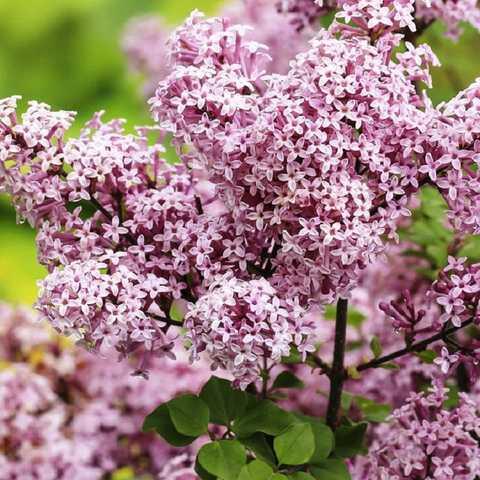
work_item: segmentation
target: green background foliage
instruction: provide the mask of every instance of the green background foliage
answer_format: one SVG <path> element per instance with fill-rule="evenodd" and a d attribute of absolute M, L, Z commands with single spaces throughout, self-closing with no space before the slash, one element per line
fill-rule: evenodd
<path fill-rule="evenodd" d="M 0 0 L 0 98 L 19 93 L 26 99 L 34 99 L 46 102 L 57 108 L 79 111 L 74 133 L 80 125 L 97 110 L 106 109 L 108 118 L 117 117 L 127 118 L 129 126 L 148 122 L 148 113 L 139 91 L 140 80 L 129 75 L 120 45 L 121 33 L 128 18 L 149 13 L 156 13 L 163 16 L 172 25 L 178 23 L 195 7 L 212 14 L 223 2 L 218 0 L 16 0 Z M 16 227 L 14 214 L 5 199 L 0 198 L 0 299 L 31 304 L 36 297 L 36 280 L 44 275 L 43 269 L 36 264 L 33 232 L 26 226 Z M 471 82 L 479 74 L 477 50 L 480 46 L 480 36 L 469 27 L 458 43 L 451 42 L 441 35 L 442 25 L 437 25 L 422 38 L 430 44 L 441 60 L 443 67 L 434 71 L 434 86 L 432 97 L 436 103 L 448 99 Z"/>

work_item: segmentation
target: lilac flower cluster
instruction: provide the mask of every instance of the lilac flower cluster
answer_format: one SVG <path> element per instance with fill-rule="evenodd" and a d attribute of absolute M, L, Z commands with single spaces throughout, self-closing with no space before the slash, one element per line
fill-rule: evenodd
<path fill-rule="evenodd" d="M 477 167 L 480 163 L 480 151 L 478 115 L 480 108 L 480 81 L 476 80 L 471 86 L 447 103 L 440 105 L 435 125 L 431 132 L 431 147 L 422 171 L 429 176 L 430 180 L 439 187 L 449 207 L 449 217 L 452 224 L 457 231 L 476 234 L 480 233 L 480 217 Z"/>
<path fill-rule="evenodd" d="M 139 432 L 144 418 L 159 402 L 169 401 L 176 394 L 189 391 L 198 391 L 209 376 L 208 366 L 200 362 L 194 367 L 180 354 L 178 360 L 155 359 L 149 366 L 154 375 L 149 382 L 131 376 L 129 365 L 89 354 L 56 334 L 27 309 L 15 309 L 0 303 L 0 479 L 5 480 L 98 480 L 111 477 L 117 470 L 127 468 L 137 475 L 146 474 L 159 480 L 194 480 L 191 461 L 196 447 L 181 449 L 172 449 L 158 437 Z"/>
<path fill-rule="evenodd" d="M 268 66 L 270 73 L 285 73 L 288 69 L 290 61 L 301 51 L 307 47 L 307 41 L 311 35 L 306 31 L 298 31 L 298 19 L 295 10 L 288 14 L 275 8 L 275 2 L 271 0 L 240 0 L 229 4 L 222 10 L 221 15 L 230 19 L 233 24 L 241 24 L 249 27 L 246 36 L 251 40 L 256 41 L 267 46 L 271 61 Z M 170 28 L 165 25 L 160 18 L 153 16 L 146 16 L 131 20 L 126 27 L 122 43 L 123 50 L 127 57 L 131 71 L 141 74 L 145 81 L 143 88 L 146 97 L 152 96 L 159 81 L 163 80 L 170 72 L 170 60 L 168 54 L 167 40 L 171 33 Z"/>
<path fill-rule="evenodd" d="M 437 384 L 428 393 L 412 394 L 404 405 L 392 414 L 390 423 L 379 427 L 376 441 L 372 447 L 366 461 L 359 461 L 353 478 L 363 479 L 368 478 L 396 480 L 410 480 L 414 478 L 446 480 L 474 480 L 480 473 L 480 453 L 477 439 L 480 432 L 480 424 L 478 418 L 478 404 L 466 395 L 461 393 L 459 405 L 451 410 L 446 410 L 443 405 L 447 397 L 448 390 Z"/>
<path fill-rule="evenodd" d="M 298 56 L 286 76 L 264 75 L 266 58 L 265 48 L 244 39 L 244 30 L 220 19 L 206 20 L 195 12 L 186 23 L 176 31 L 172 41 L 172 57 L 176 64 L 172 74 L 161 84 L 151 102 L 153 113 L 163 128 L 171 132 L 180 154 L 186 145 L 191 148 L 189 159 L 208 171 L 221 199 L 237 224 L 241 224 L 263 244 L 275 270 L 271 280 L 273 285 L 288 296 L 298 296 L 304 305 L 313 298 L 330 303 L 338 294 L 350 290 L 362 268 L 372 262 L 383 249 L 382 235 L 394 238 L 399 216 L 409 216 L 408 199 L 419 187 L 423 177 L 418 168 L 424 161 L 426 135 L 433 112 L 419 108 L 421 103 L 413 83 L 420 79 L 430 83 L 428 65 L 437 61 L 426 45 L 400 54 L 396 63 L 390 54 L 398 39 L 387 35 L 372 46 L 367 34 L 351 37 L 352 29 L 346 29 L 345 38 L 338 39 L 335 32 L 342 27 L 337 23 L 330 31 L 321 31 L 313 41 L 310 50 Z"/>
<path fill-rule="evenodd" d="M 478 305 L 480 298 L 480 264 L 467 265 L 465 257 L 457 259 L 450 257 L 448 265 L 439 275 L 438 279 L 433 285 L 430 295 L 440 307 L 442 312 L 439 321 L 442 325 L 450 321 L 455 327 L 460 327 L 465 320 L 473 319 L 478 320 Z"/>
<path fill-rule="evenodd" d="M 341 15 L 348 21 L 357 18 L 359 22 L 368 21 L 374 27 L 381 25 L 390 28 L 408 11 L 415 14 L 416 30 L 422 30 L 438 20 L 444 23 L 446 27 L 446 35 L 454 39 L 458 38 L 462 31 L 461 24 L 465 22 L 471 24 L 475 29 L 480 29 L 480 11 L 477 0 L 411 0 L 393 1 L 365 0 L 361 1 L 341 0 L 278 0 L 277 5 L 280 11 L 287 11 L 295 14 L 294 23 L 300 28 L 313 23 L 330 12 L 342 9 L 346 12 Z M 367 14 L 366 18 L 359 15 L 360 10 Z M 403 17 L 409 24 L 407 17 Z"/>
<path fill-rule="evenodd" d="M 211 284 L 209 293 L 203 296 L 187 314 L 185 324 L 189 331 L 188 336 L 193 344 L 192 354 L 196 357 L 204 350 L 208 352 L 213 368 L 220 366 L 233 373 L 236 382 L 241 388 L 245 388 L 259 377 L 262 369 L 268 369 L 273 362 L 280 362 L 280 358 L 290 356 L 290 346 L 294 344 L 305 359 L 307 353 L 316 350 L 311 341 L 312 325 L 308 325 L 303 319 L 305 312 L 296 299 L 281 300 L 266 279 L 243 281 L 234 278 L 222 277 Z"/>
<path fill-rule="evenodd" d="M 332 11 L 337 7 L 337 0 L 277 0 L 277 9 L 283 13 L 287 13 L 292 15 L 292 21 L 298 30 L 305 28 L 311 25 L 320 18 Z"/>

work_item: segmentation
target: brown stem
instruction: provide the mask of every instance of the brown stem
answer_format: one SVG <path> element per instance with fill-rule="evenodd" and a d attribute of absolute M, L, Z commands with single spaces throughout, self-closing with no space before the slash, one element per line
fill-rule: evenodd
<path fill-rule="evenodd" d="M 384 364 L 410 353 L 423 351 L 432 343 L 441 340 L 445 340 L 450 335 L 470 325 L 475 321 L 473 317 L 463 322 L 459 327 L 452 327 L 421 341 L 412 344 L 402 349 L 362 364 L 355 369 L 360 372 L 373 368 L 378 368 Z"/>
<path fill-rule="evenodd" d="M 340 298 L 337 304 L 335 331 L 335 338 L 333 359 L 330 378 L 330 391 L 327 411 L 326 422 L 329 427 L 333 430 L 337 427 L 339 410 L 341 405 L 341 398 L 345 376 L 344 359 L 345 355 L 346 339 L 348 304 L 348 300 Z"/>

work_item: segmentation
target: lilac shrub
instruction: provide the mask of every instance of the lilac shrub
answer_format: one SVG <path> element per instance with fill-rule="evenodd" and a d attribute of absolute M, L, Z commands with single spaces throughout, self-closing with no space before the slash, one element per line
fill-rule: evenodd
<path fill-rule="evenodd" d="M 196 446 L 174 458 L 148 454 L 169 472 L 193 469 L 204 480 L 347 478 L 368 479 L 475 479 L 480 473 L 477 461 L 478 427 L 472 420 L 477 412 L 479 267 L 475 255 L 462 255 L 479 232 L 478 191 L 480 87 L 478 81 L 450 101 L 434 107 L 428 95 L 431 67 L 440 65 L 430 46 L 416 42 L 433 18 L 442 18 L 439 3 L 408 0 L 343 0 L 329 27 L 313 33 L 314 16 L 334 5 L 317 3 L 300 24 L 294 19 L 309 2 L 285 2 L 278 6 L 290 33 L 304 45 L 288 66 L 273 67 L 277 53 L 285 61 L 282 41 L 272 49 L 258 41 L 269 29 L 255 32 L 226 18 L 208 19 L 196 10 L 171 34 L 166 52 L 153 34 L 149 41 L 171 64 L 161 72 L 132 33 L 127 46 L 138 59 L 137 67 L 152 70 L 152 81 L 161 80 L 149 102 L 155 124 L 127 134 L 120 119 L 106 122 L 97 113 L 76 138 L 66 136 L 75 115 L 70 112 L 54 112 L 46 105 L 32 101 L 21 116 L 14 96 L 0 102 L 0 186 L 11 197 L 20 218 L 36 228 L 39 259 L 49 272 L 40 285 L 38 310 L 60 333 L 67 334 L 100 356 L 118 355 L 123 364 L 90 366 L 98 378 L 118 378 L 119 385 L 111 389 L 107 380 L 95 381 L 85 369 L 84 389 L 93 402 L 78 417 L 79 434 L 87 443 L 99 438 L 107 453 L 100 465 L 108 465 L 118 434 L 108 435 L 117 424 L 130 439 L 153 399 L 163 402 L 147 416 L 142 430 L 157 432 L 174 447 Z M 129 418 L 118 419 L 118 411 L 95 401 L 97 397 L 129 398 L 130 373 L 150 378 L 131 400 L 146 403 Z M 177 371 L 186 347 L 192 362 L 204 362 L 230 379 L 189 377 L 189 370 Z M 450 34 L 462 17 L 474 21 L 478 12 L 470 2 L 454 2 L 448 22 Z M 149 391 L 158 381 L 160 391 L 166 381 L 179 386 L 160 400 Z M 169 163 L 163 159 L 165 137 L 175 146 L 179 162 Z M 245 6 L 250 18 L 268 2 Z"/>

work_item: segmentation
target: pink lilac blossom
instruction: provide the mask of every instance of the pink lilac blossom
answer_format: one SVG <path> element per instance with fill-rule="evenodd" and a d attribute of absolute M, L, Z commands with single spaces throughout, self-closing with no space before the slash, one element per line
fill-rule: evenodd
<path fill-rule="evenodd" d="M 461 23 L 468 23 L 480 31 L 480 11 L 477 0 L 425 0 L 389 1 L 369 0 L 361 1 L 339 0 L 278 0 L 277 4 L 280 11 L 286 11 L 295 14 L 294 23 L 300 28 L 313 23 L 326 15 L 339 9 L 345 9 L 347 18 L 353 18 L 348 16 L 348 12 L 363 10 L 376 10 L 375 16 L 368 18 L 372 25 L 382 24 L 387 27 L 392 27 L 395 21 L 391 18 L 391 13 L 400 7 L 400 11 L 415 13 L 416 29 L 422 30 L 437 20 L 442 22 L 446 28 L 446 36 L 456 40 L 462 32 Z M 355 12 L 354 17 L 361 19 Z M 414 5 L 414 11 L 410 6 L 406 4 Z"/>
<path fill-rule="evenodd" d="M 480 110 L 480 80 L 478 80 L 450 101 L 439 106 L 436 120 L 430 135 L 430 155 L 428 164 L 422 167 L 424 172 L 429 175 L 432 182 L 438 186 L 448 204 L 450 221 L 456 230 L 466 233 L 478 234 L 480 230 L 480 220 L 478 180 L 477 168 L 480 163 L 480 150 L 478 114 Z"/>
<path fill-rule="evenodd" d="M 267 280 L 263 279 L 246 282 L 234 278 L 222 277 L 211 284 L 209 293 L 203 296 L 187 314 L 185 325 L 189 331 L 188 337 L 193 343 L 192 354 L 195 359 L 203 350 L 207 351 L 212 362 L 212 368 L 223 367 L 232 373 L 238 386 L 245 388 L 259 377 L 262 370 L 270 368 L 272 363 L 279 363 L 283 357 L 289 356 L 291 352 L 291 344 L 295 345 L 304 358 L 307 353 L 316 350 L 311 342 L 313 326 L 303 320 L 305 312 L 296 299 L 281 300 Z"/>
<path fill-rule="evenodd" d="M 478 404 L 466 394 L 460 394 L 459 405 L 451 410 L 444 409 L 443 405 L 447 397 L 447 389 L 436 383 L 428 393 L 413 393 L 402 407 L 393 412 L 390 422 L 378 427 L 376 439 L 366 459 L 360 460 L 354 469 L 353 478 L 360 480 L 367 478 L 374 480 L 410 480 L 418 478 L 429 480 L 474 480 L 480 473 L 480 452 L 477 439 L 480 432 L 480 424 L 478 418 Z"/>
<path fill-rule="evenodd" d="M 249 27 L 246 37 L 268 46 L 268 53 L 272 59 L 269 65 L 269 71 L 273 73 L 285 73 L 288 69 L 290 61 L 301 51 L 307 47 L 307 41 L 312 34 L 308 31 L 299 31 L 296 15 L 278 11 L 275 4 L 275 0 L 240 0 L 229 4 L 222 11 L 222 16 L 229 18 L 232 23 L 245 25 Z M 171 69 L 167 41 L 172 30 L 159 18 L 152 15 L 133 19 L 127 24 L 122 42 L 122 46 L 128 60 L 130 69 L 136 73 L 140 73 L 145 80 L 143 87 L 145 96 L 149 97 L 154 94 L 157 84 L 169 74 Z"/>
<path fill-rule="evenodd" d="M 367 35 L 351 37 L 351 29 L 340 40 L 331 31 L 321 31 L 312 42 L 310 50 L 296 57 L 287 76 L 265 75 L 266 49 L 244 39 L 244 30 L 221 19 L 206 20 L 196 12 L 176 32 L 172 41 L 172 57 L 177 64 L 173 72 L 160 86 L 151 102 L 154 115 L 164 129 L 172 132 L 180 155 L 184 146 L 193 147 L 195 164 L 210 172 L 210 180 L 217 186 L 217 193 L 236 222 L 243 225 L 264 245 L 270 264 L 275 267 L 271 280 L 273 285 L 288 296 L 299 296 L 303 305 L 314 299 L 327 303 L 352 288 L 360 270 L 375 260 L 383 248 L 383 235 L 394 239 L 398 218 L 411 215 L 406 202 L 421 184 L 418 168 L 425 154 L 424 145 L 432 111 L 419 108 L 422 104 L 413 84 L 420 78 L 429 84 L 428 64 L 437 61 L 426 46 L 399 55 L 396 63 L 390 55 L 399 38 L 386 35 L 372 46 Z M 338 23 L 333 30 L 343 28 Z"/>
<path fill-rule="evenodd" d="M 76 347 L 70 342 L 56 334 L 27 309 L 16 309 L 0 303 L 0 406 L 0 479 L 5 480 L 98 480 L 109 477 L 119 469 L 127 467 L 137 475 L 147 474 L 160 480 L 169 480 L 173 468 L 179 480 L 194 479 L 190 463 L 197 446 L 174 450 L 158 437 L 140 432 L 144 416 L 159 404 L 182 392 L 198 392 L 209 376 L 209 369 L 204 363 L 190 364 L 184 353 L 179 350 L 177 360 L 153 359 L 149 367 L 154 374 L 150 381 L 129 375 L 131 369 L 128 364 L 112 361 L 111 356 L 101 358 Z"/>
<path fill-rule="evenodd" d="M 478 321 L 478 305 L 480 298 L 480 264 L 466 264 L 466 258 L 455 259 L 449 256 L 449 262 L 446 268 L 439 274 L 438 278 L 432 286 L 432 289 L 429 295 L 440 307 L 442 313 L 438 320 L 442 325 L 450 321 L 455 327 L 460 327 L 463 322 L 472 318 Z"/>

